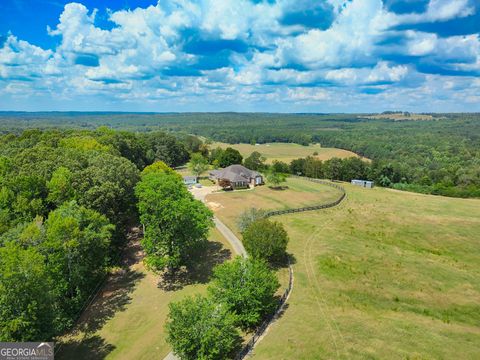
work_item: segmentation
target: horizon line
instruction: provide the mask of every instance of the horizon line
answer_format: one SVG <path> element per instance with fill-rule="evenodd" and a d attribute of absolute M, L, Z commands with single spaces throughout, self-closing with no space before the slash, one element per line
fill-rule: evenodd
<path fill-rule="evenodd" d="M 37 114 L 42 113 L 61 113 L 66 114 L 70 113 L 87 114 L 151 114 L 155 115 L 182 114 L 269 114 L 292 115 L 354 115 L 358 114 L 362 115 L 367 114 L 382 114 L 389 115 L 387 114 L 406 113 L 424 115 L 437 114 L 480 114 L 478 111 L 460 111 L 438 112 L 423 112 L 394 110 L 387 110 L 380 112 L 376 111 L 368 112 L 287 112 L 250 111 L 165 111 L 161 112 L 149 111 L 112 111 L 92 110 L 88 111 L 82 110 L 37 110 L 33 111 L 29 110 L 0 110 L 0 114 L 15 113 Z"/>

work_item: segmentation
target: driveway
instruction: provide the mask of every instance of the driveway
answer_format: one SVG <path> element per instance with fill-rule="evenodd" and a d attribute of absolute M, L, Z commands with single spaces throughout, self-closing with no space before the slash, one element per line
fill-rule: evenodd
<path fill-rule="evenodd" d="M 238 238 L 227 226 L 216 217 L 214 215 L 214 222 L 217 228 L 230 244 L 236 254 L 246 257 L 247 254 L 242 242 Z M 193 187 L 190 191 L 194 196 L 197 199 L 209 205 L 205 200 L 206 196 L 220 189 L 218 186 L 205 186 L 200 188 Z"/>
<path fill-rule="evenodd" d="M 189 190 L 197 200 L 199 200 L 203 202 L 205 202 L 205 197 L 210 194 L 221 189 L 217 186 L 202 186 L 201 188 L 193 187 Z"/>

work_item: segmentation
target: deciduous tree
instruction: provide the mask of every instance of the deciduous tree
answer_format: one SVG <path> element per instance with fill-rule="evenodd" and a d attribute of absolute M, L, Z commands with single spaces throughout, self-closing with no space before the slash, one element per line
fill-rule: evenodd
<path fill-rule="evenodd" d="M 266 216 L 265 215 L 266 211 L 262 209 L 252 208 L 245 210 L 239 217 L 237 223 L 238 229 L 239 227 L 240 232 L 244 232 L 248 226 L 257 220 L 262 219 Z"/>
<path fill-rule="evenodd" d="M 195 176 L 199 176 L 203 173 L 208 169 L 208 161 L 202 154 L 198 153 L 193 153 L 190 159 L 189 166 L 189 168 L 191 171 Z"/>
<path fill-rule="evenodd" d="M 288 235 L 281 223 L 275 221 L 271 221 L 267 219 L 260 219 L 249 225 L 243 233 L 243 242 L 246 250 L 252 257 L 264 259 L 272 263 L 281 261 L 285 259 L 287 246 L 289 240 Z"/>
<path fill-rule="evenodd" d="M 175 354 L 176 354 L 183 360 L 215 360 L 232 359 L 234 356 L 234 351 L 239 347 L 241 340 L 238 330 L 235 327 L 235 316 L 229 312 L 226 306 L 220 303 L 215 303 L 204 297 L 197 296 L 192 298 L 190 297 L 176 303 L 171 303 L 169 306 L 170 310 L 166 327 L 168 341 L 171 345 Z"/>
<path fill-rule="evenodd" d="M 48 190 L 48 195 L 47 200 L 57 206 L 58 206 L 65 202 L 73 199 L 74 195 L 74 190 L 72 184 L 73 173 L 67 168 L 63 167 L 59 167 L 59 168 L 55 170 L 50 180 L 47 184 Z"/>
<path fill-rule="evenodd" d="M 264 261 L 259 259 L 238 257 L 232 261 L 217 266 L 214 270 L 214 274 L 212 282 L 208 290 L 215 302 L 224 304 L 230 312 L 234 314 L 236 318 L 236 324 L 244 330 L 251 330 L 256 326 L 268 315 L 272 314 L 278 304 L 275 294 L 280 285 L 274 272 L 270 270 Z"/>
<path fill-rule="evenodd" d="M 51 283 L 47 275 L 45 264 L 45 258 L 34 248 L 23 248 L 14 242 L 10 242 L 0 247 L 0 341 L 37 341 L 43 339 L 49 339 L 55 330 L 53 320 L 55 311 L 53 305 L 51 294 Z"/>
<path fill-rule="evenodd" d="M 73 201 L 63 205 L 49 214 L 48 218 L 45 222 L 43 231 L 39 233 L 40 237 L 39 249 L 48 258 L 47 265 L 47 271 L 53 282 L 52 291 L 56 301 L 57 313 L 57 324 L 61 327 L 68 326 L 69 322 L 82 306 L 94 288 L 104 276 L 109 257 L 109 248 L 114 228 L 109 222 L 106 217 L 93 210 L 84 208 Z"/>
<path fill-rule="evenodd" d="M 267 174 L 267 182 L 271 184 L 274 188 L 278 188 L 280 184 L 286 181 L 287 175 L 283 173 L 277 172 L 273 169 L 270 169 L 268 173 Z"/>
<path fill-rule="evenodd" d="M 251 153 L 251 155 L 244 160 L 244 164 L 248 169 L 255 170 L 260 170 L 264 169 L 265 165 L 265 162 L 266 158 L 256 151 L 255 151 Z"/>
<path fill-rule="evenodd" d="M 153 268 L 159 270 L 167 267 L 171 270 L 187 263 L 190 255 L 195 248 L 204 242 L 212 225 L 212 212 L 202 203 L 194 199 L 177 175 L 167 173 L 163 171 L 159 171 L 143 175 L 136 188 L 136 194 L 138 198 L 138 207 L 141 221 L 145 226 L 145 232 L 142 244 L 146 252 L 146 263 Z"/>
<path fill-rule="evenodd" d="M 224 152 L 220 154 L 219 161 L 219 166 L 225 168 L 223 167 L 227 167 L 231 165 L 240 164 L 242 163 L 243 158 L 239 151 L 230 147 L 227 147 Z"/>

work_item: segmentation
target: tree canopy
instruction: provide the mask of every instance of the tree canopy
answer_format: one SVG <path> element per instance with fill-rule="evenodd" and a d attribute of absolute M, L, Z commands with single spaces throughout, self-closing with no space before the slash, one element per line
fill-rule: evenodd
<path fill-rule="evenodd" d="M 0 298 L 10 299 L 11 305 L 17 307 L 15 311 L 5 318 L 15 319 L 21 314 L 26 317 L 23 321 L 33 327 L 22 335 L 13 331 L 9 324 L 0 329 L 0 333 L 8 330 L 10 334 L 7 338 L 21 340 L 28 336 L 28 340 L 36 340 L 34 333 L 44 331 L 47 337 L 68 327 L 95 287 L 105 274 L 109 259 L 109 250 L 114 226 L 110 224 L 106 217 L 93 210 L 79 206 L 74 200 L 50 212 L 46 222 L 40 216 L 30 223 L 23 224 L 11 229 L 0 238 L 0 249 L 3 253 L 0 271 L 0 279 L 15 281 L 24 276 L 29 276 L 20 286 L 32 285 L 30 289 L 12 293 L 15 287 L 0 286 Z M 47 305 L 41 302 L 48 302 L 48 318 L 28 311 L 42 311 Z M 15 268 L 18 274 L 13 273 L 13 258 L 17 262 Z M 21 297 L 23 305 L 19 303 L 20 299 L 14 299 L 15 296 Z M 35 264 L 28 264 L 28 261 L 35 261 Z M 8 312 L 8 307 L 1 308 Z M 32 281 L 38 282 L 34 287 Z M 21 313 L 22 308 L 27 313 Z M 44 327 L 50 328 L 47 332 Z"/>
<path fill-rule="evenodd" d="M 256 151 L 254 151 L 248 157 L 244 159 L 244 165 L 249 169 L 257 171 L 265 168 L 265 162 L 266 158 Z"/>
<path fill-rule="evenodd" d="M 252 257 L 266 260 L 272 263 L 283 261 L 285 259 L 287 246 L 289 240 L 288 235 L 281 223 L 275 221 L 271 221 L 267 219 L 259 219 L 250 224 L 243 233 L 243 242 L 246 250 Z"/>
<path fill-rule="evenodd" d="M 231 261 L 220 265 L 215 268 L 212 282 L 208 289 L 209 293 L 214 301 L 225 305 L 235 316 L 235 323 L 243 330 L 253 330 L 268 315 L 272 314 L 278 305 L 278 299 L 275 298 L 275 294 L 280 285 L 275 275 L 262 260 L 251 258 L 238 257 Z"/>
<path fill-rule="evenodd" d="M 189 167 L 191 171 L 195 176 L 199 176 L 203 174 L 208 168 L 209 166 L 208 161 L 202 154 L 198 153 L 193 153 L 190 158 Z"/>
<path fill-rule="evenodd" d="M 286 181 L 287 175 L 284 173 L 278 172 L 272 167 L 267 173 L 267 174 L 266 178 L 268 183 L 269 183 L 273 186 L 271 187 L 277 188 L 283 183 Z"/>
<path fill-rule="evenodd" d="M 231 165 L 240 164 L 242 163 L 243 158 L 239 151 L 233 148 L 229 147 L 228 147 L 222 152 L 221 152 L 218 158 L 218 165 L 223 168 Z"/>
<path fill-rule="evenodd" d="M 40 254 L 38 250 L 32 247 L 26 249 L 13 242 L 8 242 L 4 247 L 0 246 L 0 340 L 5 341 L 32 341 L 40 339 L 47 339 L 54 334 L 54 311 L 50 289 L 52 284 L 48 276 L 44 256 Z"/>
<path fill-rule="evenodd" d="M 71 326 L 93 291 L 103 280 L 110 266 L 119 263 L 119 253 L 125 244 L 127 227 L 139 223 L 134 189 L 140 178 L 140 170 L 157 172 L 159 168 L 170 169 L 170 175 L 180 181 L 180 177 L 164 164 L 152 162 L 158 159 L 166 159 L 172 164 L 181 164 L 190 156 L 183 143 L 174 136 L 159 132 L 140 134 L 116 131 L 108 128 L 100 128 L 94 131 L 80 130 L 27 130 L 19 134 L 0 135 L 0 341 L 28 341 L 49 340 Z M 193 227 L 197 232 L 190 238 L 183 231 L 192 228 L 187 225 L 207 217 L 207 213 L 200 209 L 189 219 L 181 221 L 185 228 L 174 228 L 180 239 L 201 237 L 207 231 L 200 227 Z M 196 211 L 198 205 L 186 201 L 178 206 Z"/>
<path fill-rule="evenodd" d="M 194 199 L 178 176 L 164 171 L 149 172 L 142 176 L 142 180 L 137 184 L 136 191 L 141 222 L 145 225 L 145 232 L 142 244 L 146 252 L 146 263 L 154 269 L 160 270 L 166 268 L 175 269 L 188 263 L 189 257 L 194 249 L 205 241 L 210 228 L 213 224 L 211 211 L 202 203 Z"/>
<path fill-rule="evenodd" d="M 256 221 L 265 217 L 266 211 L 262 209 L 253 208 L 249 208 L 241 213 L 237 221 L 237 225 L 239 229 L 242 233 L 246 230 L 249 225 Z"/>
<path fill-rule="evenodd" d="M 170 310 L 166 327 L 168 341 L 171 345 L 175 354 L 184 360 L 217 360 L 230 359 L 234 358 L 234 351 L 241 345 L 241 338 L 239 332 L 235 326 L 235 316 L 229 312 L 225 305 L 216 303 L 207 298 L 198 296 L 187 298 L 179 302 L 169 304 Z"/>

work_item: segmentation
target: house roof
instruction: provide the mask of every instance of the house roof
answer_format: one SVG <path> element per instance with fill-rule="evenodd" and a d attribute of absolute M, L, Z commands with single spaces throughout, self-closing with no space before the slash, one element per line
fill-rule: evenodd
<path fill-rule="evenodd" d="M 241 165 L 232 165 L 223 169 L 215 170 L 210 172 L 211 175 L 217 178 L 227 179 L 233 182 L 248 181 L 253 178 L 261 175 L 258 172 L 251 170 Z"/>

